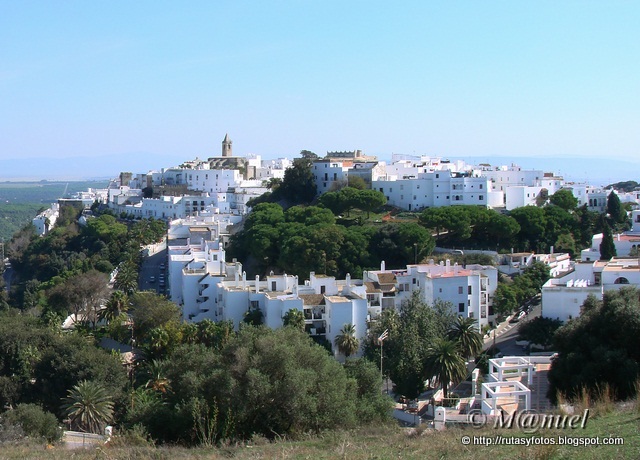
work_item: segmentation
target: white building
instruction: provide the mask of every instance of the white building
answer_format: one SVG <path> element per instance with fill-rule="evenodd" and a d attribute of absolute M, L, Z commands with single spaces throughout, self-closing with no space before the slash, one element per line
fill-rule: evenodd
<path fill-rule="evenodd" d="M 448 260 L 437 265 L 432 262 L 428 264 L 407 265 L 406 269 L 398 270 L 386 270 L 383 262 L 379 271 L 368 271 L 363 274 L 363 279 L 367 288 L 367 297 L 372 305 L 380 305 L 381 309 L 392 308 L 399 309 L 403 300 L 408 300 L 413 292 L 419 290 L 424 301 L 429 304 L 434 304 L 437 300 L 448 302 L 452 305 L 452 312 L 460 316 L 477 319 L 478 331 L 493 319 L 492 299 L 498 283 L 498 272 L 494 266 L 469 265 L 464 267 L 453 264 Z"/>
<path fill-rule="evenodd" d="M 626 285 L 640 286 L 640 267 L 638 259 L 622 259 L 613 258 L 610 262 L 602 261 L 576 263 L 575 270 L 559 278 L 552 278 L 542 287 L 542 316 L 565 321 L 579 316 L 581 307 L 590 293 L 600 300 L 605 291 L 619 288 Z"/>
<path fill-rule="evenodd" d="M 472 176 L 468 173 L 459 173 L 446 171 L 440 171 L 419 173 L 416 178 L 400 179 L 388 175 L 372 181 L 372 188 L 381 192 L 386 196 L 388 204 L 411 211 L 424 209 L 430 207 L 435 207 L 455 205 L 475 205 L 489 207 L 502 205 L 502 192 L 491 192 L 490 183 L 486 178 Z"/>
<path fill-rule="evenodd" d="M 34 218 L 32 219 L 32 223 L 35 228 L 36 234 L 40 236 L 45 236 L 54 226 L 57 219 L 59 215 L 59 203 L 53 203 L 49 208 L 43 211 Z"/>

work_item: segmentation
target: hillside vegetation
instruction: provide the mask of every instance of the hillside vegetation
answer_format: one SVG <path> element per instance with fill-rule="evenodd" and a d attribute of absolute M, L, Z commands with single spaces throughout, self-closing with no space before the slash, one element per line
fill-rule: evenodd
<path fill-rule="evenodd" d="M 73 458 L 79 460 L 103 458 L 120 459 L 210 459 L 229 458 L 241 460 L 248 459 L 388 459 L 392 458 L 413 459 L 475 459 L 479 458 L 504 459 L 574 459 L 595 460 L 616 458 L 625 459 L 640 459 L 640 438 L 638 434 L 640 415 L 635 402 L 617 406 L 602 403 L 594 407 L 585 429 L 571 430 L 544 430 L 535 434 L 525 434 L 518 430 L 484 428 L 479 430 L 451 428 L 441 432 L 422 429 L 405 429 L 391 425 L 368 426 L 357 430 L 337 430 L 296 440 L 281 440 L 270 442 L 263 438 L 256 438 L 246 443 L 215 448 L 191 448 L 165 447 L 157 448 L 146 445 L 140 439 L 136 445 L 123 446 L 116 436 L 112 445 L 73 451 Z M 529 439 L 535 437 L 558 440 L 559 436 L 590 438 L 618 437 L 623 439 L 624 445 L 576 446 L 541 445 L 528 447 L 513 445 L 491 446 L 472 445 L 464 446 L 461 441 L 463 436 L 483 436 L 495 439 L 496 435 Z M 43 444 L 33 443 L 29 445 L 3 445 L 0 449 L 0 459 L 26 459 L 67 460 L 70 452 L 59 446 L 48 448 Z"/>

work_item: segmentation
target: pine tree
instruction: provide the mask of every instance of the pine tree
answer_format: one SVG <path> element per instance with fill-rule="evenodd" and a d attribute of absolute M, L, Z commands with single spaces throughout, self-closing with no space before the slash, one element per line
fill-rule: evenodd
<path fill-rule="evenodd" d="M 603 234 L 603 238 L 599 248 L 600 252 L 600 260 L 609 260 L 617 255 L 612 233 L 612 231 L 609 225 L 605 223 L 604 228 Z"/>

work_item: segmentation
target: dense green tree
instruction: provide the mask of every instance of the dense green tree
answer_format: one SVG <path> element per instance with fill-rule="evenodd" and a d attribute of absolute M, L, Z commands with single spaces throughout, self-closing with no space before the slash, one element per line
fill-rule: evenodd
<path fill-rule="evenodd" d="M 264 322 L 264 314 L 260 308 L 250 308 L 245 314 L 243 320 L 244 323 L 255 326 L 261 326 Z"/>
<path fill-rule="evenodd" d="M 67 395 L 67 391 L 82 380 L 89 380 L 100 382 L 105 388 L 114 401 L 120 401 L 124 396 L 123 389 L 127 382 L 127 376 L 119 356 L 114 355 L 87 342 L 86 338 L 76 334 L 57 336 L 50 346 L 41 351 L 33 367 L 33 382 L 29 389 L 31 399 L 41 404 L 45 409 L 54 413 L 60 413 L 59 409 L 62 399 Z"/>
<path fill-rule="evenodd" d="M 446 207 L 430 208 L 422 212 L 420 216 L 420 223 L 426 227 L 435 229 L 439 234 L 442 229 L 446 229 L 449 233 L 449 237 L 454 237 L 459 241 L 468 240 L 471 236 L 471 231 L 472 217 L 476 217 L 472 213 L 479 212 L 472 207 L 460 206 L 450 206 Z"/>
<path fill-rule="evenodd" d="M 362 191 L 367 189 L 367 184 L 362 177 L 353 175 L 349 176 L 348 175 L 347 182 L 348 186 L 358 190 Z"/>
<path fill-rule="evenodd" d="M 552 343 L 553 337 L 557 329 L 562 325 L 561 321 L 545 317 L 537 317 L 532 320 L 528 321 L 521 325 L 518 331 L 520 340 L 525 340 L 535 344 L 538 344 L 546 348 Z"/>
<path fill-rule="evenodd" d="M 65 403 L 62 407 L 66 416 L 68 416 L 72 425 L 78 429 L 92 433 L 102 433 L 106 425 L 112 420 L 114 404 L 112 399 L 107 390 L 99 382 L 83 380 L 69 390 Z"/>
<path fill-rule="evenodd" d="M 493 298 L 493 309 L 495 314 L 503 316 L 508 315 L 518 307 L 518 300 L 517 295 L 514 289 L 510 284 L 500 283 L 496 289 Z"/>
<path fill-rule="evenodd" d="M 613 235 L 611 229 L 608 224 L 605 224 L 603 234 L 602 241 L 599 248 L 600 252 L 600 260 L 608 261 L 609 260 L 617 255 L 615 244 L 613 240 Z"/>
<path fill-rule="evenodd" d="M 197 341 L 206 346 L 217 350 L 221 349 L 230 341 L 233 336 L 234 330 L 234 326 L 231 320 L 226 321 L 214 322 L 208 319 L 205 319 L 197 323 Z"/>
<path fill-rule="evenodd" d="M 367 212 L 367 218 L 371 217 L 370 216 L 370 212 L 374 211 L 385 205 L 387 200 L 383 193 L 376 190 L 360 190 L 356 197 L 355 207 Z"/>
<path fill-rule="evenodd" d="M 292 167 L 288 168 L 285 172 L 283 180 L 278 189 L 274 191 L 272 197 L 277 200 L 284 200 L 291 204 L 308 204 L 315 198 L 317 190 L 313 174 L 311 169 L 312 165 L 312 160 L 307 158 L 294 159 Z"/>
<path fill-rule="evenodd" d="M 137 341 L 143 342 L 149 339 L 150 331 L 156 328 L 165 328 L 170 324 L 179 329 L 181 314 L 180 309 L 173 303 L 162 296 L 150 291 L 135 292 L 130 298 L 131 308 L 131 313 L 134 326 L 134 333 Z"/>
<path fill-rule="evenodd" d="M 66 281 L 52 289 L 48 296 L 48 302 L 50 309 L 66 317 L 69 314 L 74 314 L 79 322 L 86 321 L 95 324 L 100 306 L 105 302 L 108 297 L 108 289 L 107 285 L 108 279 L 106 275 L 95 270 L 69 277 Z"/>
<path fill-rule="evenodd" d="M 626 213 L 623 208 L 620 200 L 617 194 L 613 190 L 608 194 L 606 211 L 612 226 L 623 223 L 627 221 Z"/>
<path fill-rule="evenodd" d="M 379 320 L 371 325 L 364 347 L 365 356 L 376 363 L 380 363 L 380 345 L 376 340 L 384 330 L 388 330 L 388 338 L 384 341 L 383 352 L 383 371 L 395 384 L 397 392 L 409 398 L 415 398 L 424 390 L 425 376 L 424 367 L 427 349 L 438 338 L 444 337 L 454 320 L 450 304 L 438 302 L 431 307 L 421 300 L 420 293 L 417 291 L 412 294 L 411 298 L 402 304 L 399 313 L 395 309 L 385 310 Z"/>
<path fill-rule="evenodd" d="M 567 189 L 562 189 L 554 193 L 550 198 L 550 203 L 563 209 L 567 211 L 574 211 L 578 204 L 578 200 L 573 194 L 571 190 Z"/>
<path fill-rule="evenodd" d="M 392 267 L 399 268 L 421 260 L 431 254 L 435 246 L 435 241 L 426 229 L 415 223 L 403 223 L 399 224 L 388 224 L 381 226 L 378 230 L 371 238 L 370 243 L 374 257 L 378 260 L 385 260 L 387 267 Z"/>
<path fill-rule="evenodd" d="M 576 245 L 576 241 L 571 233 L 561 233 L 558 237 L 554 245 L 554 249 L 558 252 L 567 252 L 573 260 L 577 252 Z"/>
<path fill-rule="evenodd" d="M 358 420 L 365 420 L 374 423 L 377 421 L 384 422 L 388 420 L 393 404 L 393 400 L 380 391 L 382 384 L 380 372 L 374 363 L 366 359 L 361 358 L 347 361 L 344 366 L 347 376 L 355 380 L 356 384 L 356 414 Z"/>
<path fill-rule="evenodd" d="M 335 216 L 329 209 L 325 209 L 315 206 L 302 206 L 298 205 L 290 208 L 285 212 L 285 218 L 286 222 L 295 222 L 309 226 L 320 224 L 332 225 L 335 224 Z"/>
<path fill-rule="evenodd" d="M 545 239 L 546 219 L 544 210 L 540 208 L 532 206 L 527 206 L 514 209 L 510 212 L 510 216 L 515 219 L 520 226 L 520 232 L 517 239 L 520 247 L 525 250 L 536 250 L 544 244 Z"/>
<path fill-rule="evenodd" d="M 35 404 L 18 404 L 14 410 L 9 411 L 4 414 L 6 422 L 21 427 L 24 434 L 32 438 L 40 438 L 50 443 L 58 441 L 62 436 L 62 430 L 60 429 L 58 421 L 54 414 L 45 411 L 39 406 Z"/>
<path fill-rule="evenodd" d="M 354 324 L 345 324 L 340 331 L 340 332 L 335 338 L 334 342 L 338 350 L 342 354 L 347 358 L 354 354 L 358 351 L 360 345 L 358 340 L 355 335 L 356 332 Z"/>
<path fill-rule="evenodd" d="M 558 393 L 563 393 L 569 400 L 578 397 L 584 390 L 592 397 L 598 397 L 605 384 L 609 386 L 615 398 L 623 400 L 636 395 L 635 383 L 639 377 L 640 349 L 637 345 L 637 339 L 640 335 L 640 293 L 636 287 L 623 287 L 619 290 L 605 291 L 602 302 L 592 297 L 584 305 L 580 316 L 564 324 L 554 335 L 554 348 L 559 355 L 554 359 L 548 376 L 550 385 L 548 396 L 555 403 Z"/>

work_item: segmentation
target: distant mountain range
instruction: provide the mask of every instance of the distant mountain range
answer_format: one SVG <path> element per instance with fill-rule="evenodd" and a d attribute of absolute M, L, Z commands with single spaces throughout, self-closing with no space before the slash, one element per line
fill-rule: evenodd
<path fill-rule="evenodd" d="M 45 158 L 0 159 L 0 181 L 35 180 L 85 180 L 106 179 L 115 177 L 122 171 L 141 173 L 177 165 L 196 156 L 187 154 L 159 155 L 142 152 L 133 152 L 114 155 L 70 157 L 61 159 Z M 539 169 L 561 175 L 568 181 L 587 182 L 593 185 L 605 185 L 623 181 L 636 180 L 640 179 L 640 163 L 626 160 L 613 160 L 609 158 L 583 158 L 563 156 L 553 157 L 491 157 L 474 156 L 470 157 L 451 157 L 450 160 L 462 159 L 471 164 L 489 163 L 494 166 L 516 164 L 525 169 Z M 379 159 L 389 162 L 389 158 L 379 155 Z"/>

